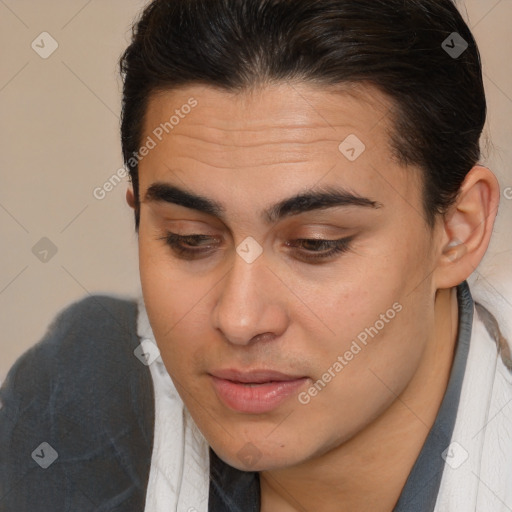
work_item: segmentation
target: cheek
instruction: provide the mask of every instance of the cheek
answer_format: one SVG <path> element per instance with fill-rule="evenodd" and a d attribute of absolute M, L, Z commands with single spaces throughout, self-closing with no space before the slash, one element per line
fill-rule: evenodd
<path fill-rule="evenodd" d="M 139 246 L 139 261 L 141 282 L 144 299 L 149 320 L 163 360 L 168 372 L 173 376 L 182 377 L 191 373 L 194 366 L 191 362 L 200 359 L 201 351 L 206 334 L 208 319 L 204 309 L 204 300 L 208 292 L 208 287 L 200 287 L 196 281 L 192 282 L 189 274 L 178 271 L 170 258 L 162 248 L 141 236 Z"/>
<path fill-rule="evenodd" d="M 180 277 L 181 275 L 172 259 L 164 241 L 157 239 L 158 234 L 151 235 L 141 226 L 139 237 L 139 266 L 142 289 L 148 314 L 153 316 L 159 326 L 163 321 L 168 324 L 168 329 L 172 326 L 172 322 L 179 313 L 180 300 L 183 301 L 191 287 Z"/>
<path fill-rule="evenodd" d="M 309 342 L 308 350 L 315 365 L 317 385 L 303 400 L 318 403 L 313 408 L 319 415 L 330 416 L 333 407 L 347 418 L 359 419 L 370 416 L 389 404 L 398 393 L 404 389 L 418 367 L 425 345 L 427 337 L 424 327 L 432 306 L 429 291 L 429 279 L 417 277 L 416 265 L 409 262 L 418 263 L 422 249 L 404 244 L 403 250 L 394 257 L 387 257 L 385 252 L 365 269 L 361 268 L 354 272 L 340 270 L 340 274 L 322 285 L 316 292 L 311 302 L 321 306 L 318 310 L 323 321 L 332 333 L 320 339 L 313 323 L 307 326 Z"/>
<path fill-rule="evenodd" d="M 385 411 L 405 389 L 413 377 L 419 366 L 425 345 L 425 333 L 418 332 L 418 327 L 404 320 L 406 316 L 415 314 L 404 307 L 384 326 L 374 319 L 366 325 L 360 323 L 355 331 L 347 329 L 337 344 L 329 343 L 329 356 L 325 355 L 312 384 L 299 398 L 304 414 L 318 429 L 320 424 L 327 437 L 326 443 L 339 444 L 341 435 L 345 441 L 370 423 Z"/>

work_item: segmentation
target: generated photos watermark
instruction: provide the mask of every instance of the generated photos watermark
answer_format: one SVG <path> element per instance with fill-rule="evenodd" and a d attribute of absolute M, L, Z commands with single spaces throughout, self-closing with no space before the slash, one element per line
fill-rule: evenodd
<path fill-rule="evenodd" d="M 175 109 L 174 113 L 167 122 L 162 123 L 152 130 L 152 134 L 147 136 L 146 140 L 132 156 L 127 160 L 128 167 L 135 168 L 143 158 L 147 156 L 163 139 L 169 133 L 192 111 L 192 109 L 198 105 L 198 101 L 191 96 L 179 109 Z M 125 167 L 121 167 L 106 180 L 102 186 L 96 187 L 93 191 L 94 198 L 98 200 L 103 200 L 129 173 Z"/>
<path fill-rule="evenodd" d="M 385 328 L 386 324 L 389 324 L 403 308 L 400 303 L 396 302 L 385 313 L 381 314 L 378 320 L 371 326 L 366 328 L 358 334 L 356 338 L 352 342 L 349 349 L 345 351 L 343 355 L 339 355 L 333 363 L 319 379 L 315 382 L 305 391 L 299 393 L 298 400 L 301 404 L 306 405 L 334 379 L 354 358 L 358 354 L 366 347 L 369 341 L 375 337 Z"/>

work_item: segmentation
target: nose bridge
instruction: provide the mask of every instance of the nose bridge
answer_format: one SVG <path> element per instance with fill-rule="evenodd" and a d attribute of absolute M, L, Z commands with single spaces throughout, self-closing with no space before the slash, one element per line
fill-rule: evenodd
<path fill-rule="evenodd" d="M 279 320 L 270 312 L 278 306 L 270 298 L 268 280 L 270 272 L 266 268 L 264 259 L 261 255 L 252 261 L 244 257 L 244 252 L 248 247 L 243 241 L 238 248 L 231 268 L 223 281 L 222 290 L 218 298 L 213 312 L 214 316 L 213 322 L 216 327 L 221 330 L 229 342 L 237 344 L 248 344 L 257 335 L 275 331 L 280 329 Z"/>

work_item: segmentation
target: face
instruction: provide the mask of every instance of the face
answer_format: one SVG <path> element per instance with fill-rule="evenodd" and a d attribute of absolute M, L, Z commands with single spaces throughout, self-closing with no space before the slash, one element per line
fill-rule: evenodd
<path fill-rule="evenodd" d="M 279 84 L 238 96 L 198 85 L 154 95 L 149 103 L 142 142 L 150 148 L 139 162 L 140 227 L 139 231 L 140 275 L 148 314 L 164 363 L 192 417 L 216 453 L 228 463 L 245 471 L 290 467 L 330 451 L 358 433 L 390 406 L 396 395 L 403 391 L 414 375 L 433 324 L 434 285 L 431 276 L 437 237 L 425 224 L 421 198 L 421 175 L 419 169 L 402 167 L 393 159 L 390 147 L 390 102 L 371 86 L 343 92 L 301 84 Z"/>

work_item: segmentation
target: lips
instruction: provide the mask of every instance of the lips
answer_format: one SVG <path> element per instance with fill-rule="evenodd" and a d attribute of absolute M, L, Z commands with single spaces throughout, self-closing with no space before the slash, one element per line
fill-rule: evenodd
<path fill-rule="evenodd" d="M 244 371 L 246 372 L 230 369 L 225 370 L 220 370 L 211 372 L 211 375 L 218 378 L 243 383 L 252 383 L 256 384 L 270 382 L 278 382 L 294 380 L 304 377 L 301 375 L 288 375 L 277 371 L 267 370 L 258 370 Z"/>
<path fill-rule="evenodd" d="M 212 371 L 210 376 L 215 391 L 220 400 L 228 407 L 238 412 L 254 414 L 259 414 L 272 411 L 297 391 L 304 386 L 308 378 L 304 376 L 284 374 L 278 371 L 262 370 L 240 371 L 231 369 Z"/>

